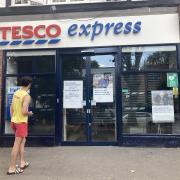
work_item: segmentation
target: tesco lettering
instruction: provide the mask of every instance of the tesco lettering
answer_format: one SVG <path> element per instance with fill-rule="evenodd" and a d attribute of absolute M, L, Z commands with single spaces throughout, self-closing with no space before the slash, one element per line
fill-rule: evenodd
<path fill-rule="evenodd" d="M 34 26 L 34 27 L 30 25 L 22 26 L 12 26 L 0 27 L 0 39 L 7 40 L 9 36 L 14 40 L 17 39 L 22 39 L 39 38 L 44 38 L 48 37 L 51 38 L 55 38 L 61 35 L 61 27 L 59 25 L 55 24 L 51 24 L 49 25 L 40 25 Z"/>

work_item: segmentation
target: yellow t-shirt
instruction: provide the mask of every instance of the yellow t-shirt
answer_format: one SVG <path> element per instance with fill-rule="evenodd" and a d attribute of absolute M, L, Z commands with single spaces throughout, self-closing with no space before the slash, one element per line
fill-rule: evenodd
<path fill-rule="evenodd" d="M 19 89 L 21 90 L 18 90 L 14 93 L 12 102 L 13 112 L 11 119 L 11 122 L 18 123 L 16 124 L 21 123 L 27 123 L 28 117 L 27 115 L 23 115 L 22 112 L 22 110 L 23 100 L 26 95 L 30 96 L 29 95 L 25 90 Z"/>

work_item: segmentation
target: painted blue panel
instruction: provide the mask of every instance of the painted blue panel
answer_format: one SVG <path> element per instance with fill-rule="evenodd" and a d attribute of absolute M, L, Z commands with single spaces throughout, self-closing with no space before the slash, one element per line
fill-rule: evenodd
<path fill-rule="evenodd" d="M 35 40 L 25 40 L 23 43 L 23 45 L 29 45 L 33 44 Z"/>
<path fill-rule="evenodd" d="M 17 41 L 13 41 L 9 44 L 12 45 L 18 45 L 22 43 L 22 41 L 18 40 Z"/>
<path fill-rule="evenodd" d="M 34 43 L 37 44 L 44 44 L 49 40 L 38 40 Z"/>
<path fill-rule="evenodd" d="M 0 41 L 0 46 L 4 46 L 9 44 L 10 41 Z"/>
<path fill-rule="evenodd" d="M 52 39 L 50 40 L 49 40 L 48 44 L 56 44 L 62 39 Z"/>

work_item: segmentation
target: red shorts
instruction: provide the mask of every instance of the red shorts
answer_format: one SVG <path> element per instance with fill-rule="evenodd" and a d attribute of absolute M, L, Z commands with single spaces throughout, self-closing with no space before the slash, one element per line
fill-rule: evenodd
<path fill-rule="evenodd" d="M 15 137 L 27 137 L 28 133 L 28 127 L 27 123 L 22 123 L 16 124 L 18 123 L 11 122 L 11 127 L 15 134 Z"/>

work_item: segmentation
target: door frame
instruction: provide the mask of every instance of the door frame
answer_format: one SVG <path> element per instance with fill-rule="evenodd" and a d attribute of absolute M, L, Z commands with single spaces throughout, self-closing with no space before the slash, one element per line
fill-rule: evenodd
<path fill-rule="evenodd" d="M 121 48 L 119 47 L 107 47 L 103 48 L 83 48 L 63 49 L 59 49 L 57 50 L 56 69 L 56 96 L 57 100 L 56 105 L 56 110 L 55 137 L 55 144 L 60 145 L 58 144 L 65 145 L 103 145 L 122 145 L 123 141 L 122 125 L 122 98 L 121 93 L 122 95 L 121 88 L 121 75 L 120 77 L 122 64 L 120 60 L 121 58 Z M 84 56 L 101 55 L 105 55 L 108 54 L 114 54 L 115 58 L 115 88 L 116 116 L 116 130 L 117 134 L 116 141 L 110 142 L 112 141 L 104 142 L 105 141 L 99 142 L 89 142 L 89 138 L 87 142 L 85 142 L 63 141 L 63 91 L 63 87 L 62 66 L 62 59 L 64 55 L 77 55 Z"/>

